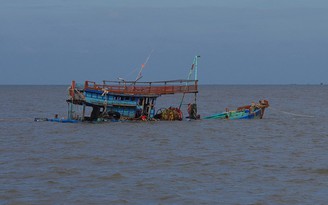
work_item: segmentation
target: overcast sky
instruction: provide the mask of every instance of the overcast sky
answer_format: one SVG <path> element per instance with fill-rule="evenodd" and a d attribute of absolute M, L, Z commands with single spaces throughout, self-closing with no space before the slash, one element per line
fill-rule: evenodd
<path fill-rule="evenodd" d="M 101 81 L 106 80 L 116 80 L 119 76 L 131 81 L 136 78 L 138 70 L 152 51 L 151 56 L 143 72 L 143 81 L 180 79 L 187 77 L 194 55 L 200 55 L 198 72 L 200 84 L 311 84 L 328 83 L 328 0 L 176 0 L 5 0 L 0 0 L 0 84 L 69 84 L 72 79 L 81 82 L 85 80 Z"/>

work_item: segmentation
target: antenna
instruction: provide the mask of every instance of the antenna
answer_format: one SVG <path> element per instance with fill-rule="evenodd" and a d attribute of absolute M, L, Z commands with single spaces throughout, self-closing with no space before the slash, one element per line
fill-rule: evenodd
<path fill-rule="evenodd" d="M 135 81 L 136 82 L 143 77 L 142 75 L 142 71 L 145 67 L 149 60 L 154 50 L 155 49 L 152 49 L 149 55 L 146 59 L 144 63 L 142 64 L 138 74 Z"/>
<path fill-rule="evenodd" d="M 197 79 L 198 77 L 198 58 L 200 58 L 200 55 L 196 55 L 198 56 L 195 56 L 190 70 L 188 76 L 188 78 L 186 79 L 190 80 L 190 78 L 193 72 L 194 72 L 194 80 L 199 80 Z"/>
<path fill-rule="evenodd" d="M 200 55 L 198 55 L 194 57 L 193 62 L 188 75 L 187 80 L 191 80 L 190 79 L 193 72 L 194 72 L 194 80 L 197 81 L 198 73 L 197 75 L 198 69 L 198 58 L 200 58 Z M 185 93 L 183 93 L 181 101 L 179 107 L 180 110 L 185 96 Z M 186 83 L 186 88 L 188 85 L 188 81 Z M 195 103 L 196 101 L 196 92 L 195 94 Z"/>

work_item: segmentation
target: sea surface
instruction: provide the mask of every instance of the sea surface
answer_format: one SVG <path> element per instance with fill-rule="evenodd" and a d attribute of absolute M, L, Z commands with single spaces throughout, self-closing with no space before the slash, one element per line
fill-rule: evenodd
<path fill-rule="evenodd" d="M 265 204 L 273 205 L 286 204 L 328 204 L 328 85 L 223 85 L 201 86 L 197 98 L 199 114 L 203 117 L 264 99 L 268 100 L 270 104 L 262 120 L 210 120 L 163 122 L 128 122 L 82 123 L 71 124 L 48 122 L 34 122 L 34 118 L 39 117 L 52 118 L 56 113 L 61 117 L 67 117 L 67 86 L 9 86 L 0 86 L 0 204 L 132 204 L 136 205 L 153 204 Z M 171 95 L 158 98 L 157 108 L 180 105 L 181 95 Z M 186 115 L 186 103 L 194 101 L 192 96 L 186 98 L 182 107 Z"/>

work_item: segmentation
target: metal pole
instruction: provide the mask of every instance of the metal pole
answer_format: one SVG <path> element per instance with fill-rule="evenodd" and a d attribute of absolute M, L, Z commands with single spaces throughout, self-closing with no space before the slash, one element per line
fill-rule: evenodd
<path fill-rule="evenodd" d="M 194 61 L 195 67 L 195 80 L 198 80 L 198 58 L 200 58 L 199 54 L 198 56 L 195 56 L 195 61 L 194 59 L 195 63 Z"/>
<path fill-rule="evenodd" d="M 82 117 L 82 121 L 84 121 L 85 115 L 85 111 L 86 107 L 84 103 L 83 105 Z"/>

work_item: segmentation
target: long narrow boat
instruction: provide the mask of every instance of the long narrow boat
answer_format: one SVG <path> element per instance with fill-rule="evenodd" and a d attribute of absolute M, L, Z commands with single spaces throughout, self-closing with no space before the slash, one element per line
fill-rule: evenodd
<path fill-rule="evenodd" d="M 108 81 L 104 80 L 102 83 L 98 83 L 91 81 L 85 81 L 83 86 L 79 86 L 75 81 L 72 81 L 69 91 L 68 99 L 66 100 L 68 104 L 68 116 L 66 122 L 70 121 L 74 122 L 79 121 L 107 121 L 130 120 L 182 120 L 182 112 L 180 109 L 185 94 L 194 94 L 194 102 L 190 104 L 193 109 L 188 109 L 189 117 L 193 119 L 197 119 L 197 111 L 196 102 L 198 90 L 197 69 L 197 59 L 201 56 L 195 56 L 187 80 L 177 80 L 146 82 L 130 81 Z M 157 98 L 163 95 L 176 94 L 179 93 L 183 95 L 180 106 L 178 107 L 170 107 L 166 109 L 161 109 L 156 111 L 155 107 Z M 52 121 L 61 121 L 56 119 L 52 119 Z M 87 112 L 88 110 L 92 112 L 89 115 Z M 192 77 L 195 79 L 190 79 Z"/>
<path fill-rule="evenodd" d="M 237 119 L 262 119 L 265 111 L 265 109 L 269 107 L 269 102 L 266 100 L 260 100 L 259 103 L 252 103 L 251 105 L 241 106 L 243 107 L 238 107 L 236 110 L 230 111 L 228 109 L 224 112 L 205 117 L 204 119 L 232 119 L 230 120 Z"/>

